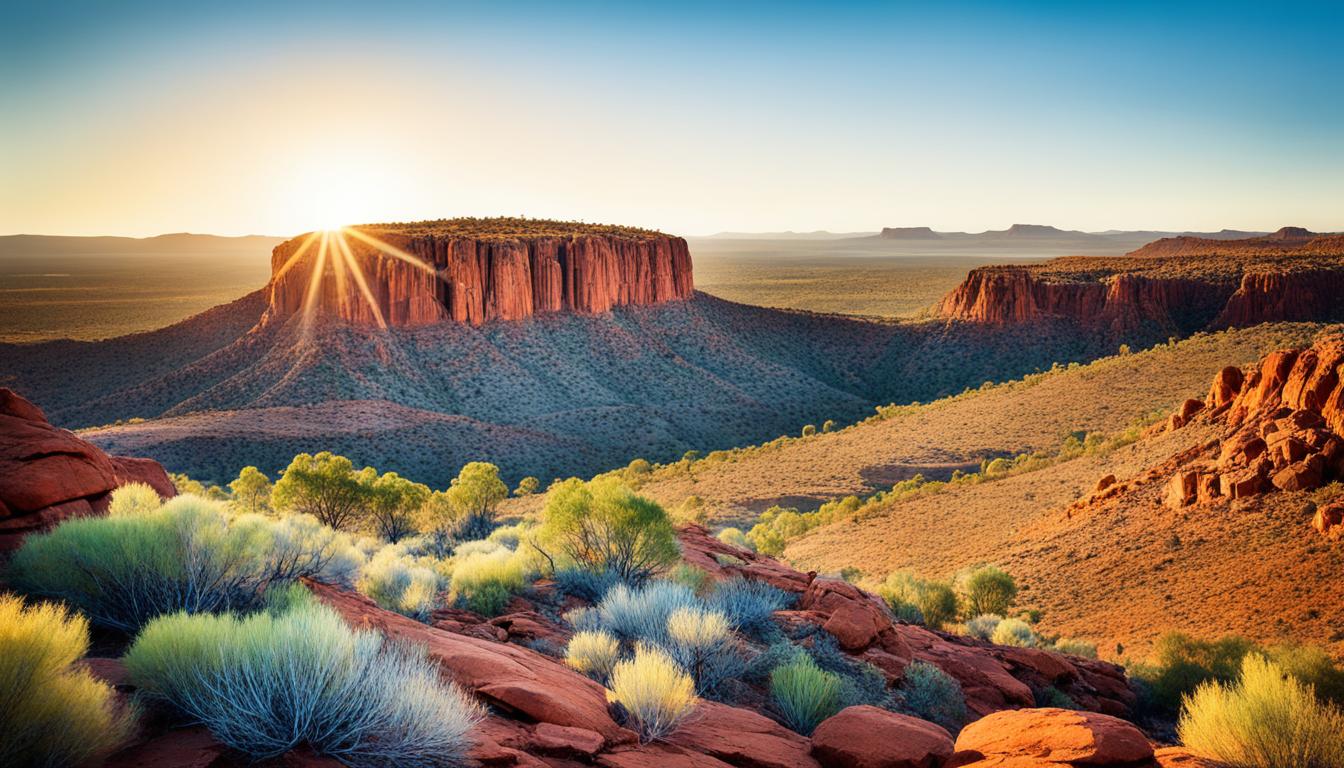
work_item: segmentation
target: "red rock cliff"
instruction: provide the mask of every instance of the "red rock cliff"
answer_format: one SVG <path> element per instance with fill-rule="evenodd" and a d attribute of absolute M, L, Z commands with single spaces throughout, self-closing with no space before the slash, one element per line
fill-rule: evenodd
<path fill-rule="evenodd" d="M 390 326 L 414 326 L 449 320 L 477 325 L 493 320 L 516 320 L 547 312 L 601 313 L 624 305 L 648 305 L 689 298 L 693 294 L 692 262 L 684 239 L 648 231 L 576 225 L 569 232 L 540 228 L 541 232 L 469 234 L 460 227 L 406 227 L 363 227 L 329 235 L 324 255 L 323 236 L 294 238 L 273 250 L 269 308 L 264 321 L 278 320 L 302 312 L 308 293 L 312 291 L 314 312 L 359 324 L 376 325 L 378 312 Z"/>

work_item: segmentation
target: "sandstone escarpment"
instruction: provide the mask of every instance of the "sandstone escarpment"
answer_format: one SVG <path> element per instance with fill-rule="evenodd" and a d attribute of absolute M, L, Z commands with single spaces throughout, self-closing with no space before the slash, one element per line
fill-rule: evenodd
<path fill-rule="evenodd" d="M 519 220 L 457 220 L 416 225 L 378 225 L 294 238 L 273 251 L 269 306 L 263 322 L 270 322 L 308 311 L 362 325 L 418 326 L 449 320 L 476 325 L 495 320 L 516 320 L 550 312 L 602 313 L 622 305 L 649 305 L 690 298 L 694 290 L 690 255 L 684 239 L 646 230 Z"/>
<path fill-rule="evenodd" d="M 950 319 L 998 326 L 1060 319 L 1086 328 L 1125 333 L 1144 328 L 1183 334 L 1205 329 L 1253 325 L 1261 322 L 1331 320 L 1344 315 L 1344 236 L 1321 236 L 1294 228 L 1285 228 L 1270 236 L 1236 240 L 1223 240 L 1189 237 L 1164 238 L 1121 258 L 1067 257 L 1032 266 L 1001 266 L 976 269 L 939 304 L 939 315 Z"/>

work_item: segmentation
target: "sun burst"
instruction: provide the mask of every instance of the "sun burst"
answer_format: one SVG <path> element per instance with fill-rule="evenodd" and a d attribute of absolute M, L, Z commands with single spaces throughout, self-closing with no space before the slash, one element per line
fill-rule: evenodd
<path fill-rule="evenodd" d="M 301 314 L 304 335 L 308 337 L 316 315 L 324 281 L 329 270 L 336 281 L 336 297 L 339 302 L 350 301 L 349 283 L 353 283 L 360 299 L 366 302 L 379 330 L 387 331 L 388 325 L 384 309 L 380 304 L 347 238 L 353 238 L 373 248 L 382 255 L 405 263 L 430 275 L 436 274 L 435 268 L 415 255 L 353 227 L 339 226 L 310 233 L 276 273 L 276 279 L 291 269 L 317 244 L 317 254 L 308 278 Z"/>

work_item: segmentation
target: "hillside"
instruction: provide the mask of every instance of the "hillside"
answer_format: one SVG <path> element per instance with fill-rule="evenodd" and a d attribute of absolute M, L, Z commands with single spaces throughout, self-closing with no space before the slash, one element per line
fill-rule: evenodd
<path fill-rule="evenodd" d="M 1118 641 L 1140 658 L 1156 635 L 1175 628 L 1209 636 L 1235 631 L 1267 641 L 1288 637 L 1340 646 L 1333 586 L 1344 573 L 1344 558 L 1311 530 L 1302 495 L 1285 495 L 1247 506 L 1245 515 L 1210 514 L 1198 508 L 1178 515 L 1161 505 L 1161 482 L 1095 511 L 1070 513 L 1068 505 L 1091 494 L 1103 476 L 1132 477 L 1213 434 L 1195 423 L 1180 431 L 983 483 L 956 485 L 902 499 L 792 540 L 784 555 L 796 567 L 831 572 L 854 566 L 875 579 L 907 568 L 929 578 L 944 578 L 978 562 L 998 562 L 1024 582 L 1023 603 L 1043 610 L 1045 630 L 1096 640 L 1111 659 Z M 694 466 L 660 470 L 641 490 L 674 507 L 695 494 L 716 523 L 749 525 L 756 513 L 775 503 L 808 511 L 824 500 L 851 494 L 866 496 L 916 473 L 945 478 L 956 468 L 974 472 L 984 458 L 1058 447 L 1065 432 L 1086 430 L 1115 435 L 1145 413 L 1170 411 L 1188 397 L 1201 397 L 1223 366 L 1250 364 L 1272 349 L 1309 343 L 1320 326 L 1280 325 L 1201 335 L 1179 343 L 1047 375 L 1031 382 L 997 387 L 924 406 L 898 409 L 890 418 Z"/>

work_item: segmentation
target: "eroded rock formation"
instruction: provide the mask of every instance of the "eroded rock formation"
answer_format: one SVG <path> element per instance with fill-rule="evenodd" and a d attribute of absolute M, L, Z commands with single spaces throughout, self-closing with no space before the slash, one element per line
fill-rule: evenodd
<path fill-rule="evenodd" d="M 1344 236 L 1322 236 L 1287 227 L 1272 236 L 1233 240 L 1182 237 L 1161 239 L 1122 258 L 1067 257 L 1032 266 L 996 266 L 976 269 L 939 304 L 939 314 L 945 318 L 986 324 L 1003 325 L 1058 319 L 1123 334 L 1146 326 L 1178 333 L 1275 321 L 1335 320 L 1344 312 Z"/>
<path fill-rule="evenodd" d="M 26 535 L 49 528 L 64 519 L 92 515 L 106 510 L 111 490 L 131 482 L 147 483 L 165 498 L 175 495 L 174 488 L 164 469 L 154 460 L 110 456 L 72 433 L 49 424 L 42 410 L 11 390 L 0 387 L 0 551 L 16 549 Z"/>
<path fill-rule="evenodd" d="M 682 238 L 641 230 L 573 224 L 560 229 L 518 227 L 515 235 L 507 229 L 470 234 L 472 229 L 447 223 L 442 227 L 374 226 L 325 235 L 296 237 L 273 251 L 269 307 L 263 322 L 280 320 L 302 312 L 309 301 L 313 312 L 364 325 L 376 325 L 380 314 L 389 326 L 416 326 L 448 320 L 476 325 L 495 320 L 516 320 L 550 312 L 602 313 L 623 305 L 648 305 L 689 298 L 693 292 L 692 264 L 686 242 Z"/>

